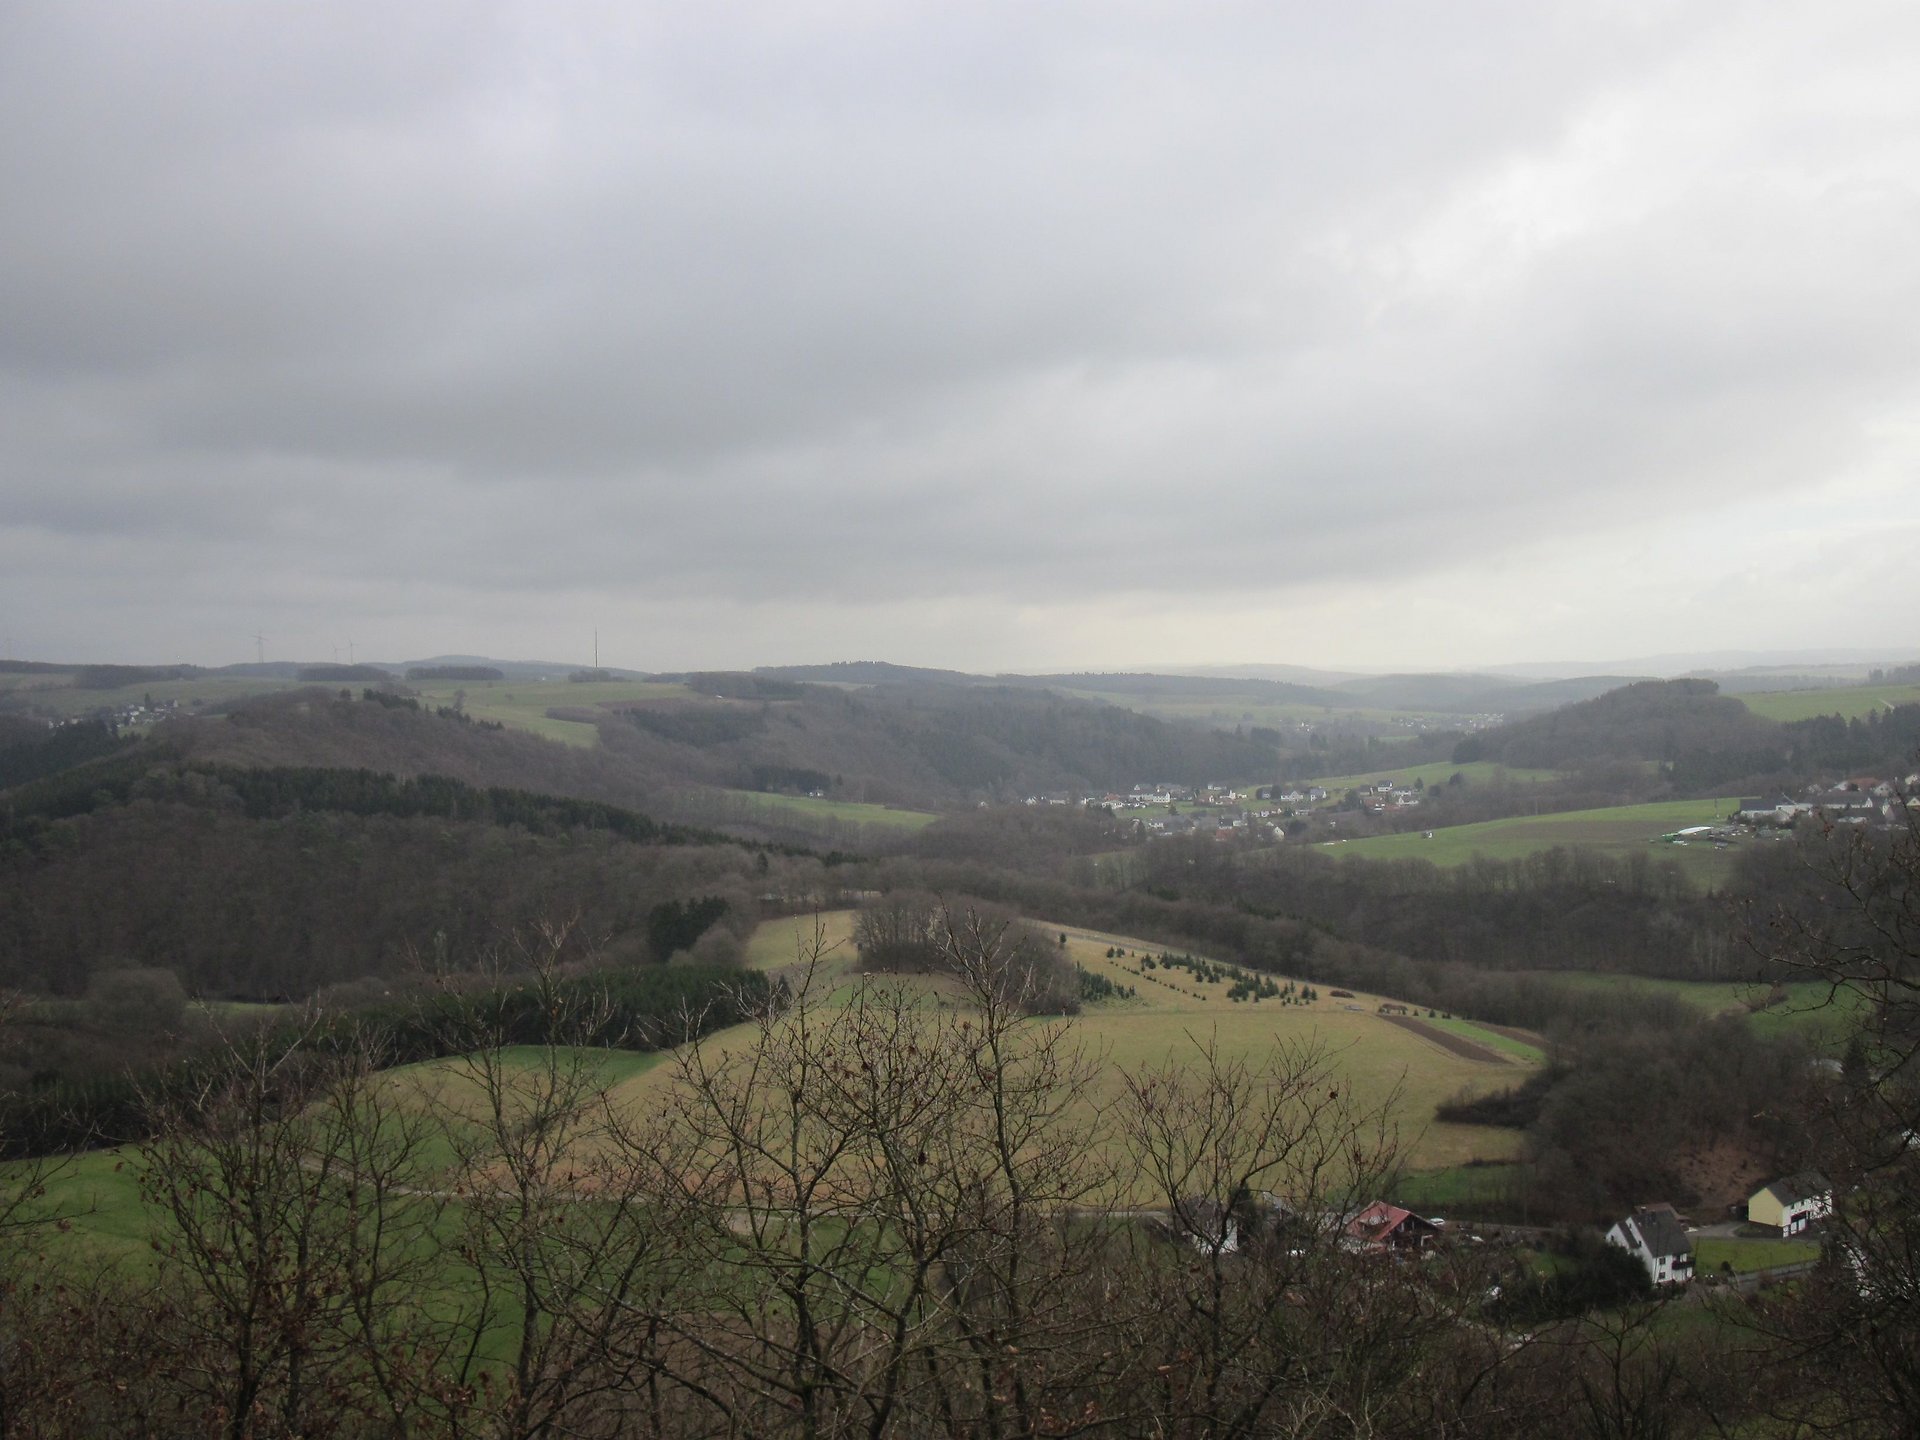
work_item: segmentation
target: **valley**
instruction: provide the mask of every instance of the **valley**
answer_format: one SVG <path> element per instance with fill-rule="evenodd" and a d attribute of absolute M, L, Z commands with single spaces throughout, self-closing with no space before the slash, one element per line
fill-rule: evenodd
<path fill-rule="evenodd" d="M 1065 1267 L 1052 1284 L 1130 1288 L 1150 1328 L 1174 1241 L 1214 1208 L 1342 1293 L 1376 1282 L 1365 1216 L 1413 1216 L 1434 1265 L 1403 1299 L 1448 1315 L 1426 1354 L 1517 1326 L 1631 1314 L 1651 1298 L 1633 1271 L 1607 1270 L 1605 1231 L 1652 1199 L 1677 1207 L 1702 1283 L 1739 1295 L 1814 1273 L 1820 1250 L 1730 1218 L 1768 1177 L 1836 1164 L 1819 1112 L 1867 1091 L 1897 1010 L 1872 986 L 1834 981 L 1834 955 L 1881 954 L 1880 910 L 1911 891 L 1849 891 L 1841 865 L 1911 866 L 1905 754 L 1920 715 L 1886 684 L 1774 695 L 1692 680 L 1549 688 L 1554 707 L 1513 716 L 1487 687 L 1392 676 L 1332 689 L 1172 676 L 975 677 L 877 668 L 589 679 L 224 675 L 93 668 L 0 674 L 0 985 L 0 1203 L 41 1274 L 100 1276 L 90 1313 L 129 1317 L 140 1285 L 220 1285 L 203 1226 L 228 1226 L 218 1252 L 278 1257 L 277 1242 L 239 1237 L 245 1187 L 273 1186 L 321 1250 L 411 1277 L 380 1312 L 417 1344 L 427 1387 L 492 1385 L 536 1345 L 607 1357 L 604 1298 L 684 1338 L 737 1314 L 742 1284 L 783 1298 L 734 1339 L 777 1350 L 793 1308 L 864 1273 L 883 1312 L 929 1246 L 1025 1217 L 1013 1250 Z M 1249 1295 L 1273 1277 L 1233 1261 L 1218 1283 Z M 702 1379 L 675 1342 L 648 1363 Z M 963 1325 L 964 1313 L 929 1295 L 927 1324 Z M 1854 905 L 1870 929 L 1813 929 Z M 229 1132 L 266 1147 L 243 1174 Z"/>

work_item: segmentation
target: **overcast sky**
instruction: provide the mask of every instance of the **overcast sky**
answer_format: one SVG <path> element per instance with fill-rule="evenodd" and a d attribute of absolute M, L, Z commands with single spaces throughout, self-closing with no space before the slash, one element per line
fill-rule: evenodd
<path fill-rule="evenodd" d="M 1253 662 L 1421 668 L 1728 647 L 1912 646 L 1920 602 L 1920 14 L 1910 0 L 1380 4 L 889 3 L 124 5 L 18 0 L 0 8 L 0 627 L 13 657 L 222 662 L 268 658 L 587 657 L 596 625 L 605 662 L 652 669 L 871 658 L 984 670 Z"/>

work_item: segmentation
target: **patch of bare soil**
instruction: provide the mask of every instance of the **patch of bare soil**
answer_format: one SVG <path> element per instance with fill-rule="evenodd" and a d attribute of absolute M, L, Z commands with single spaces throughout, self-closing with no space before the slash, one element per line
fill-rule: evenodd
<path fill-rule="evenodd" d="M 1482 1063 L 1505 1065 L 1509 1063 L 1507 1057 L 1487 1047 L 1409 1016 L 1383 1014 L 1379 1018 L 1431 1041 L 1450 1053 L 1465 1059 Z"/>

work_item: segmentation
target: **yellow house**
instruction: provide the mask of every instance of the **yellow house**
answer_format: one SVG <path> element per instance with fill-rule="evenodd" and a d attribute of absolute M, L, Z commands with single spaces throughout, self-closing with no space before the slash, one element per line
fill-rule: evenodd
<path fill-rule="evenodd" d="M 1817 1172 L 1807 1171 L 1772 1182 L 1753 1193 L 1748 1202 L 1748 1222 L 1777 1229 L 1782 1235 L 1792 1235 L 1804 1230 L 1812 1221 L 1831 1215 L 1833 1207 L 1831 1182 Z"/>

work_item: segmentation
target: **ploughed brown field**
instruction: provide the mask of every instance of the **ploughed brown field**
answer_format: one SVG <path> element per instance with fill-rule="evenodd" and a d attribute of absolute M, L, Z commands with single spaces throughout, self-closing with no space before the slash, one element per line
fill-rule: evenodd
<path fill-rule="evenodd" d="M 1453 1055 L 1476 1062 L 1503 1065 L 1510 1063 L 1507 1056 L 1463 1037 L 1446 1031 L 1413 1017 L 1394 1014 L 1382 1014 L 1380 1018 L 1434 1043 Z"/>

